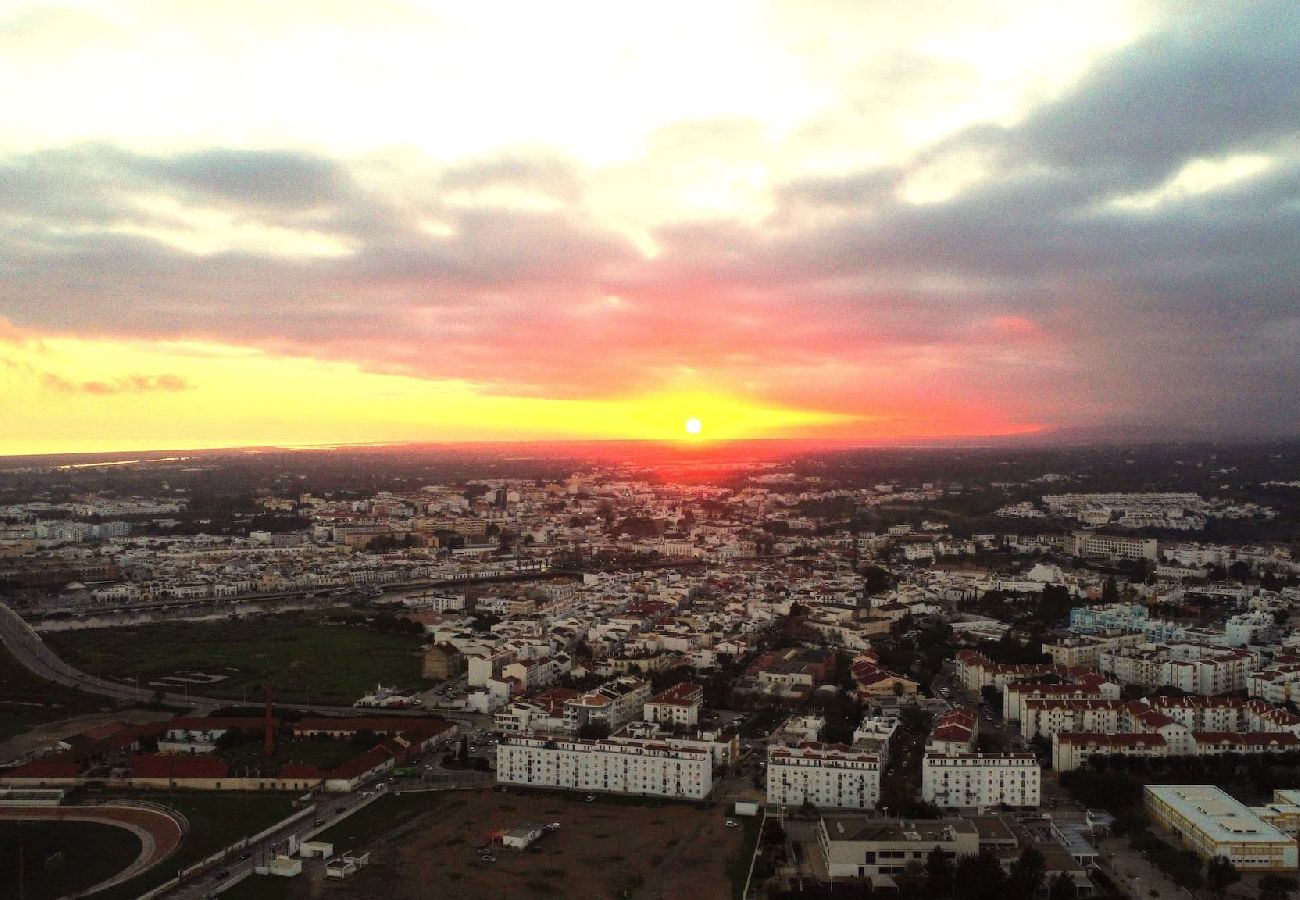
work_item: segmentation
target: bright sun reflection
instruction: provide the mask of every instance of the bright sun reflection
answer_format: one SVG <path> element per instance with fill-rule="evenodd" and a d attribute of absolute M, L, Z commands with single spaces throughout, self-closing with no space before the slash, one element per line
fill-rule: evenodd
<path fill-rule="evenodd" d="M 702 422 L 697 418 L 693 417 L 687 419 L 684 426 L 686 432 L 692 435 L 697 435 L 701 433 L 702 429 Z"/>

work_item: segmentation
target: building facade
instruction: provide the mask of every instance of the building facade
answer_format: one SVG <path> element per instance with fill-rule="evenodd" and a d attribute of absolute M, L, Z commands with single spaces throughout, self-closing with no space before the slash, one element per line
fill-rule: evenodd
<path fill-rule="evenodd" d="M 839 745 L 827 745 L 809 742 L 797 747 L 770 747 L 768 753 L 767 782 L 767 802 L 773 804 L 796 806 L 806 803 L 824 808 L 872 809 L 880 797 L 881 758 L 876 754 L 856 751 Z"/>
<path fill-rule="evenodd" d="M 922 776 L 922 800 L 940 807 L 970 809 L 987 809 L 1001 806 L 1037 808 L 1040 802 L 1041 768 L 1035 753 L 927 753 L 923 759 Z"/>
<path fill-rule="evenodd" d="M 669 746 L 660 742 L 621 738 L 594 741 L 560 738 L 507 737 L 499 744 L 497 752 L 497 783 L 573 790 L 694 799 L 704 799 L 712 789 L 713 756 L 708 750 Z"/>

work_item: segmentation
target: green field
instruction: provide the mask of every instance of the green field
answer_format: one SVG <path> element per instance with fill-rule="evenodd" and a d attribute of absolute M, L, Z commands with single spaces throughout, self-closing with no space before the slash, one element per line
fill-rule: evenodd
<path fill-rule="evenodd" d="M 141 842 L 133 833 L 125 829 L 103 824 L 84 822 L 24 822 L 2 821 L 0 825 L 0 897 L 24 897 L 30 900 L 49 900 L 78 892 L 111 877 L 133 862 L 141 852 Z M 60 851 L 63 855 L 63 863 L 46 867 L 46 860 Z"/>
<path fill-rule="evenodd" d="M 387 794 L 375 800 L 363 809 L 349 816 L 342 821 L 320 833 L 315 839 L 332 843 L 339 852 L 366 847 L 379 837 L 443 803 L 464 803 L 463 798 L 449 797 L 448 793 L 424 791 L 399 794 Z"/>
<path fill-rule="evenodd" d="M 292 814 L 294 794 L 285 793 L 156 791 L 129 795 L 133 798 L 147 800 L 170 807 L 184 815 L 190 824 L 190 830 L 176 853 L 154 869 L 112 890 L 95 895 L 98 900 L 129 900 L 174 877 L 178 870 L 202 859 L 244 837 L 253 835 Z M 114 795 L 104 794 L 95 796 L 106 798 Z"/>
<path fill-rule="evenodd" d="M 0 741 L 27 731 L 37 725 L 70 717 L 112 708 L 114 701 L 51 683 L 37 677 L 19 664 L 4 647 L 0 647 Z"/>
<path fill-rule="evenodd" d="M 304 613 L 207 623 L 169 622 L 138 626 L 61 632 L 48 637 L 51 646 L 71 664 L 93 674 L 130 680 L 137 678 L 142 686 L 154 679 L 186 671 L 229 676 L 223 681 L 189 688 L 195 694 L 231 699 L 260 698 L 263 683 L 273 683 L 277 701 L 348 705 L 379 684 L 400 687 L 428 687 L 421 677 L 420 637 L 407 634 L 379 631 L 355 624 L 327 624 L 321 615 Z"/>
<path fill-rule="evenodd" d="M 292 900 L 296 879 L 274 876 L 261 876 L 253 874 L 244 878 L 233 887 L 222 892 L 219 896 L 222 900 Z"/>

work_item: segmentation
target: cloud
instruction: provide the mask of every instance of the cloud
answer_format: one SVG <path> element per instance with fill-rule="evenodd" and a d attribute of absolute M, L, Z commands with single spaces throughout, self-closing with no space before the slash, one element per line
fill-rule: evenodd
<path fill-rule="evenodd" d="M 11 155 L 0 163 L 0 310 L 22 331 L 161 340 L 209 340 L 352 362 L 364 369 L 462 381 L 496 394 L 591 398 L 708 385 L 771 402 L 909 422 L 1042 423 L 1063 427 L 1142 422 L 1154 432 L 1204 421 L 1246 433 L 1294 429 L 1300 418 L 1296 345 L 1300 319 L 1300 86 L 1283 72 L 1300 53 L 1300 33 L 1290 4 L 1229 4 L 1162 27 L 1100 58 L 1087 73 L 1013 116 L 987 116 L 870 163 L 857 143 L 833 154 L 844 134 L 860 143 L 883 97 L 848 92 L 784 131 L 746 115 L 691 118 L 651 131 L 641 159 L 600 168 L 555 148 L 528 144 L 446 162 L 403 150 L 346 159 L 304 149 L 205 148 L 166 153 L 97 142 Z M 887 56 L 860 62 L 911 96 L 944 95 L 962 64 Z M 1246 153 L 1268 163 L 1198 190 L 1161 191 L 1180 171 Z M 46 385 L 87 394 L 184 389 L 119 379 Z M 1114 202 L 1135 195 L 1156 199 L 1138 207 Z"/>
<path fill-rule="evenodd" d="M 46 389 L 65 394 L 113 395 L 126 393 L 139 394 L 158 392 L 177 392 L 189 390 L 193 387 L 185 378 L 174 374 L 148 375 L 134 374 L 115 378 L 110 381 L 92 380 L 76 381 L 57 374 L 45 372 L 41 374 L 41 383 Z"/>

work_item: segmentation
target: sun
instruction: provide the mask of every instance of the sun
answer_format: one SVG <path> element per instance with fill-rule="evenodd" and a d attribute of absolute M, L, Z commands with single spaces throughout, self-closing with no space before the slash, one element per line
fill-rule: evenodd
<path fill-rule="evenodd" d="M 684 426 L 686 433 L 693 435 L 699 435 L 702 431 L 702 423 L 700 419 L 695 417 L 691 417 L 686 420 Z"/>

